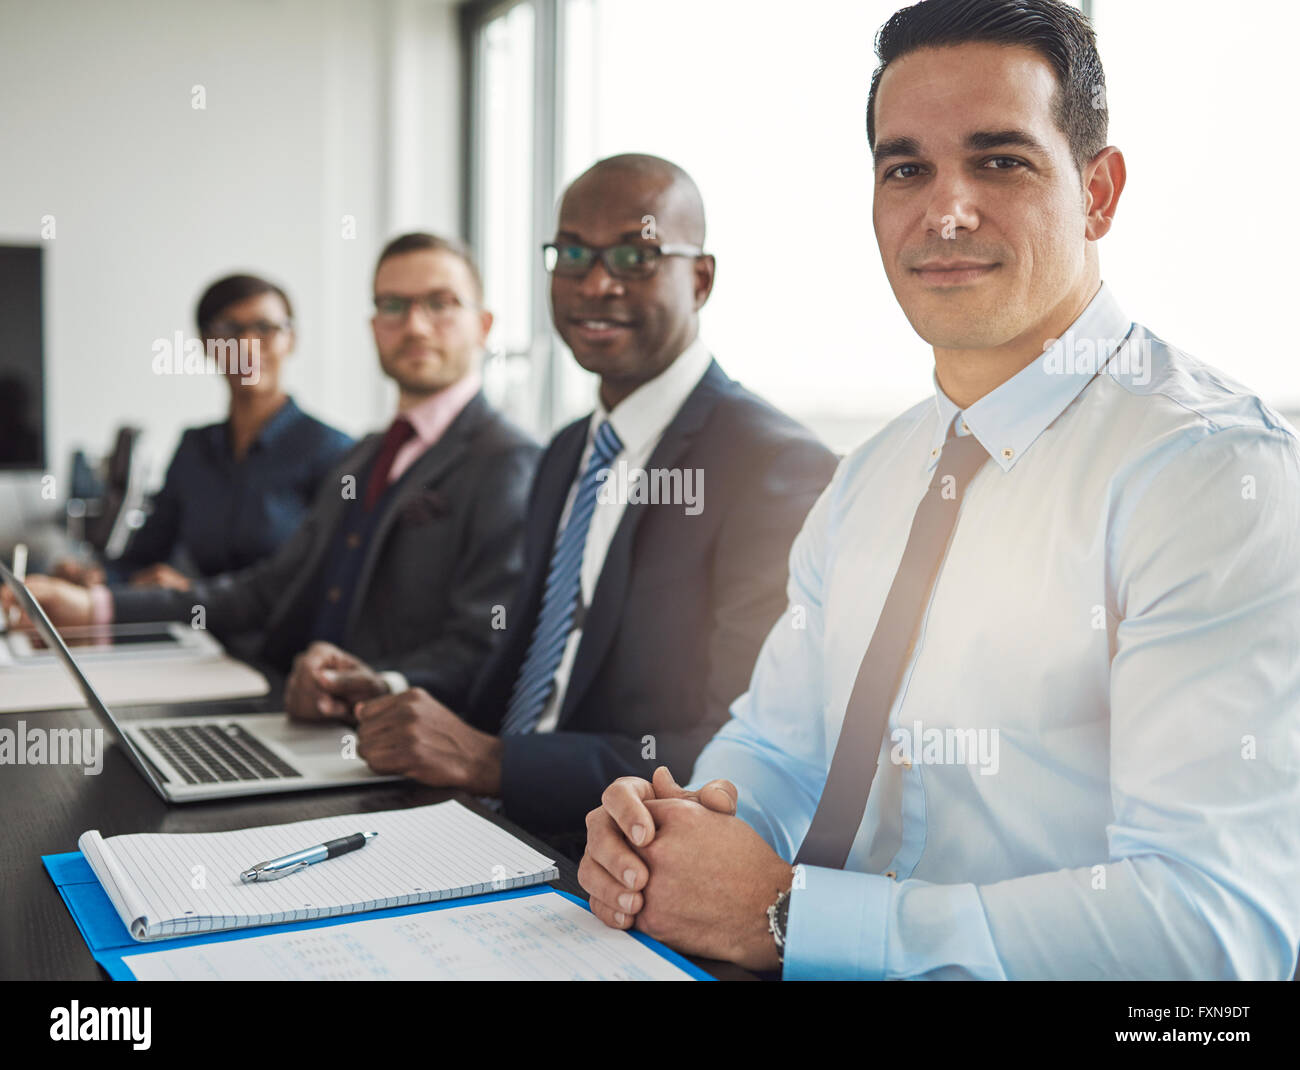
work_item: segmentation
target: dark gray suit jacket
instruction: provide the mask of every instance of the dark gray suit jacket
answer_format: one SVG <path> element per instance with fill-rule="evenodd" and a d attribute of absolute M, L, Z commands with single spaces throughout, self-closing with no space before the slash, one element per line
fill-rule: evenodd
<path fill-rule="evenodd" d="M 440 439 L 417 460 L 387 499 L 367 549 L 347 621 L 344 647 L 376 668 L 416 675 L 435 696 L 455 709 L 466 701 L 470 685 L 492 645 L 494 607 L 509 605 L 522 570 L 522 538 L 527 495 L 540 450 L 535 442 L 489 407 L 480 393 L 467 404 Z M 367 469 L 380 447 L 383 435 L 370 435 L 357 445 L 323 483 L 306 521 L 275 555 L 245 570 L 197 581 L 190 592 L 113 588 L 116 621 L 191 620 L 196 606 L 203 605 L 207 628 L 222 639 L 256 630 L 261 640 L 250 650 L 256 659 L 283 671 L 310 640 L 320 593 L 319 574 L 346 509 L 360 509 Z M 344 498 L 344 478 L 350 476 L 355 493 Z"/>

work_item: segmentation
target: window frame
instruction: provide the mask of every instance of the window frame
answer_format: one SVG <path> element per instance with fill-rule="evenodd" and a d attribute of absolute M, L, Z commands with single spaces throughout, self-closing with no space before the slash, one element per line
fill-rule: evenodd
<path fill-rule="evenodd" d="M 493 359 L 528 361 L 529 381 L 537 396 L 518 403 L 521 410 L 532 414 L 531 430 L 547 438 L 566 414 L 559 411 L 562 401 L 562 371 L 558 362 L 566 357 L 555 336 L 550 316 L 548 282 L 541 260 L 541 245 L 553 237 L 552 218 L 560 193 L 563 134 L 564 69 L 562 59 L 565 40 L 565 0 L 470 0 L 459 9 L 464 78 L 462 120 L 462 232 L 477 255 L 484 256 L 482 217 L 484 211 L 482 173 L 483 139 L 479 136 L 483 120 L 484 72 L 482 36 L 487 25 L 524 2 L 532 5 L 534 14 L 531 236 L 530 247 L 537 255 L 529 263 L 530 340 L 526 351 L 501 351 Z M 1094 0 L 1072 0 L 1090 20 L 1094 12 Z"/>
<path fill-rule="evenodd" d="M 471 247 L 483 256 L 483 139 L 479 136 L 483 119 L 484 84 L 483 34 L 488 24 L 525 2 L 534 10 L 531 233 L 529 246 L 537 255 L 529 262 L 530 338 L 526 351 L 506 351 L 493 359 L 527 359 L 530 369 L 529 381 L 538 393 L 524 408 L 532 414 L 533 430 L 548 437 L 556 425 L 559 384 L 557 361 L 562 357 L 552 329 L 546 273 L 542 270 L 541 245 L 553 236 L 553 215 L 559 194 L 559 149 L 561 138 L 559 102 L 562 98 L 559 63 L 563 10 L 562 0 L 476 0 L 463 6 L 460 15 L 464 61 L 463 170 L 464 189 L 462 229 Z"/>

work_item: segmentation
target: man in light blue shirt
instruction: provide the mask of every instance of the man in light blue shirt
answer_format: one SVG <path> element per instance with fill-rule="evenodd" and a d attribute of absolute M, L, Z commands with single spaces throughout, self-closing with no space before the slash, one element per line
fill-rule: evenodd
<path fill-rule="evenodd" d="M 732 718 L 700 755 L 688 790 L 668 778 L 616 780 L 588 819 L 589 841 L 578 877 L 607 925 L 638 928 L 683 950 L 797 978 L 1291 978 L 1300 946 L 1300 443 L 1293 428 L 1247 390 L 1131 320 L 1100 276 L 1096 243 L 1110 228 L 1126 178 L 1122 154 L 1105 144 L 1104 81 L 1087 19 L 1054 0 L 976 6 L 933 0 L 895 14 L 882 33 L 867 122 L 875 160 L 875 227 L 886 272 L 910 323 L 935 349 L 935 392 L 843 461 L 790 552 L 789 609 L 770 634 Z M 939 456 L 972 435 L 988 456 L 956 498 L 956 525 L 916 607 L 918 621 L 881 701 L 880 747 L 873 757 L 838 752 L 856 679 L 883 613 L 927 496 L 947 497 Z M 859 764 L 866 813 L 839 834 L 844 864 L 793 866 L 828 789 L 832 763 Z"/>

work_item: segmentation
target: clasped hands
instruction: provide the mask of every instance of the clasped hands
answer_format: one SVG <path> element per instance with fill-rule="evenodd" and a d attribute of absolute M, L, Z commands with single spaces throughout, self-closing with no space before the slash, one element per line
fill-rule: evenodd
<path fill-rule="evenodd" d="M 728 780 L 713 780 L 694 793 L 677 786 L 667 767 L 660 766 L 649 781 L 635 777 L 620 777 L 604 791 L 601 806 L 587 814 L 588 841 L 578 872 L 579 881 L 589 895 L 592 911 L 608 926 L 623 929 L 634 928 L 683 952 L 732 962 L 751 970 L 778 970 L 780 963 L 765 911 L 792 884 L 791 867 L 745 822 L 736 816 L 737 790 Z"/>
<path fill-rule="evenodd" d="M 419 687 L 393 695 L 384 679 L 361 660 L 331 644 L 317 641 L 296 658 L 285 688 L 285 706 L 290 718 L 315 722 L 334 720 L 356 725 L 357 753 L 376 773 L 406 776 L 431 786 L 459 788 L 480 795 L 500 795 L 502 742 L 495 736 L 475 729 Z"/>

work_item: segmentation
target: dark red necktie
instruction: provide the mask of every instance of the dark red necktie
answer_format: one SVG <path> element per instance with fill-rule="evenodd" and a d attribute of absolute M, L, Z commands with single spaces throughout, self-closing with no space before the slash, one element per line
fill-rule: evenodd
<path fill-rule="evenodd" d="M 400 449 L 415 433 L 414 427 L 405 417 L 399 416 L 391 424 L 385 435 L 371 470 L 364 497 L 364 506 L 367 511 L 372 510 L 383 495 L 388 484 L 388 478 L 395 458 Z"/>

